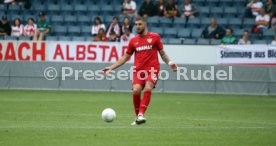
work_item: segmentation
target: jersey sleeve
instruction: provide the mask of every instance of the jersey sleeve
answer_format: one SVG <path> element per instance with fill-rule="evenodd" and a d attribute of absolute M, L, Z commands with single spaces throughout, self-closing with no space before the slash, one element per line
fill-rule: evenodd
<path fill-rule="evenodd" d="M 163 43 L 161 38 L 160 35 L 157 35 L 157 39 L 156 44 L 157 50 L 162 50 L 163 48 Z"/>
<path fill-rule="evenodd" d="M 128 46 L 127 51 L 126 53 L 130 55 L 132 55 L 134 52 L 135 51 L 133 43 L 133 39 L 132 38 L 129 42 Z"/>

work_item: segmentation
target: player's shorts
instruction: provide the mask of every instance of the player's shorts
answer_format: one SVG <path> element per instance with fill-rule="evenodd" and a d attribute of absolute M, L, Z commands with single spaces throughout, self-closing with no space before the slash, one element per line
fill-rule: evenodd
<path fill-rule="evenodd" d="M 155 71 L 157 72 L 152 72 L 145 70 L 141 70 L 139 71 L 135 71 L 133 74 L 133 78 L 132 85 L 138 84 L 142 86 L 143 87 L 145 86 L 146 82 L 150 82 L 154 84 L 154 86 L 156 85 L 158 80 L 158 76 L 159 70 Z"/>

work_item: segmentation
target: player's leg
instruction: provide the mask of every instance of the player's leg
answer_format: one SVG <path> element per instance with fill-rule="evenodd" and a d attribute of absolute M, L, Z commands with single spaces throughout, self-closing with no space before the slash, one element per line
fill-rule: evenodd
<path fill-rule="evenodd" d="M 146 110 L 150 102 L 151 97 L 151 93 L 154 88 L 155 85 L 151 82 L 146 82 L 146 84 L 144 88 L 144 94 L 140 104 L 139 114 L 142 115 L 146 112 Z"/>
<path fill-rule="evenodd" d="M 138 124 L 142 124 L 146 122 L 146 119 L 144 117 L 144 113 L 146 112 L 147 108 L 149 105 L 151 98 L 151 93 L 154 88 L 155 84 L 151 82 L 147 81 L 149 82 L 146 82 L 146 84 L 144 88 L 144 94 L 140 104 L 139 113 L 137 117 L 136 123 Z"/>
<path fill-rule="evenodd" d="M 133 87 L 133 102 L 136 115 L 137 116 L 139 112 L 140 105 L 140 101 L 141 99 L 140 100 L 142 89 L 143 87 L 139 84 L 134 84 Z"/>

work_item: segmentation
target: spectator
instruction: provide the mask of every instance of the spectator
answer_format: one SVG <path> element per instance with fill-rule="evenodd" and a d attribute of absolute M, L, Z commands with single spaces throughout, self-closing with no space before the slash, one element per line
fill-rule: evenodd
<path fill-rule="evenodd" d="M 33 38 L 34 41 L 39 40 L 41 41 L 45 39 L 43 38 L 50 33 L 51 26 L 45 19 L 45 14 L 42 12 L 39 13 L 40 20 L 37 24 L 37 28 L 35 34 Z"/>
<path fill-rule="evenodd" d="M 180 10 L 182 10 L 182 14 L 181 17 L 186 18 L 194 18 L 197 12 L 197 11 L 196 7 L 192 4 L 191 5 L 190 0 L 184 0 L 184 5 L 182 9 Z"/>
<path fill-rule="evenodd" d="M 33 37 L 37 28 L 37 26 L 34 22 L 34 19 L 33 18 L 29 18 L 28 21 L 29 22 L 25 25 L 24 30 L 24 36 Z"/>
<path fill-rule="evenodd" d="M 220 39 L 224 36 L 225 32 L 225 31 L 221 26 L 217 25 L 216 19 L 214 18 L 212 18 L 209 26 L 205 27 L 205 28 L 202 33 L 201 36 L 202 38 L 209 39 Z"/>
<path fill-rule="evenodd" d="M 150 17 L 154 15 L 154 6 L 151 0 L 144 0 L 144 3 L 143 1 L 141 8 L 140 6 L 139 15 L 142 17 L 147 18 L 148 16 Z"/>
<path fill-rule="evenodd" d="M 15 18 L 13 24 L 11 28 L 12 29 L 11 34 L 11 36 L 18 37 L 22 36 L 24 32 L 24 26 L 25 25 L 21 24 L 21 20 L 19 18 Z"/>
<path fill-rule="evenodd" d="M 267 0 L 267 2 L 264 7 L 266 12 L 270 17 L 270 27 L 274 30 L 275 30 L 276 18 L 276 7 L 275 2 L 272 1 L 274 0 Z"/>
<path fill-rule="evenodd" d="M 98 41 L 105 42 L 109 39 L 106 37 L 105 30 L 104 28 L 99 28 L 98 32 L 96 36 L 94 36 L 94 41 Z"/>
<path fill-rule="evenodd" d="M 117 42 L 118 40 L 118 38 L 115 31 L 113 29 L 109 34 L 108 41 L 113 42 Z"/>
<path fill-rule="evenodd" d="M 177 16 L 178 14 L 178 7 L 176 3 L 175 4 L 174 0 L 168 0 L 167 4 L 165 5 L 164 16 L 169 18 L 173 18 Z"/>
<path fill-rule="evenodd" d="M 236 42 L 236 38 L 232 35 L 233 31 L 231 28 L 227 28 L 226 30 L 226 34 L 222 39 L 221 43 L 224 44 L 235 44 Z"/>
<path fill-rule="evenodd" d="M 248 18 L 256 17 L 258 14 L 259 10 L 263 7 L 263 3 L 261 1 L 257 0 L 251 0 L 246 6 L 245 17 L 250 17 Z"/>
<path fill-rule="evenodd" d="M 270 14 L 272 10 L 274 2 L 273 4 L 273 0 L 266 0 L 266 2 L 264 6 L 265 12 L 268 14 Z"/>
<path fill-rule="evenodd" d="M 130 21 L 128 17 L 125 17 L 122 24 L 121 29 L 121 34 L 124 34 L 126 29 L 132 30 L 132 24 L 131 26 Z"/>
<path fill-rule="evenodd" d="M 276 45 L 276 34 L 274 37 L 274 40 L 272 40 L 271 45 Z"/>
<path fill-rule="evenodd" d="M 131 33 L 131 32 L 129 28 L 126 28 L 125 31 L 126 32 L 122 35 L 120 40 L 122 41 L 120 42 L 127 42 L 133 37 L 135 36 Z"/>
<path fill-rule="evenodd" d="M 133 35 L 136 35 L 137 34 L 137 30 L 136 27 L 132 27 L 132 31 L 131 31 Z"/>
<path fill-rule="evenodd" d="M 120 31 L 121 33 L 120 27 L 118 23 L 118 18 L 116 17 L 114 17 L 112 23 L 109 25 L 107 33 L 107 37 L 109 38 L 112 31 L 114 31 L 118 39 L 120 36 Z"/>
<path fill-rule="evenodd" d="M 123 0 L 125 1 L 121 4 L 123 5 L 121 6 L 123 11 L 122 16 L 127 16 L 132 18 L 132 17 L 136 16 L 136 2 L 133 0 Z"/>
<path fill-rule="evenodd" d="M 11 34 L 11 27 L 8 21 L 7 16 L 2 16 L 2 21 L 0 23 L 0 36 L 3 36 L 4 37 Z"/>
<path fill-rule="evenodd" d="M 163 0 L 159 0 L 156 5 L 156 12 L 155 13 L 157 14 L 154 14 L 161 17 L 164 16 L 165 4 Z"/>
<path fill-rule="evenodd" d="M 238 44 L 241 45 L 251 44 L 251 41 L 249 39 L 249 33 L 246 29 L 246 32 L 245 30 L 241 39 L 239 39 Z"/>
<path fill-rule="evenodd" d="M 255 22 L 256 20 L 256 25 L 259 30 L 259 32 L 262 32 L 262 29 L 267 29 L 269 25 L 270 17 L 267 13 L 266 15 L 264 8 L 261 8 L 260 10 L 260 14 L 256 17 Z"/>
<path fill-rule="evenodd" d="M 93 36 L 96 36 L 98 33 L 100 28 L 103 28 L 105 31 L 105 25 L 104 25 L 99 17 L 96 17 L 94 20 L 94 22 L 92 26 L 91 32 Z"/>

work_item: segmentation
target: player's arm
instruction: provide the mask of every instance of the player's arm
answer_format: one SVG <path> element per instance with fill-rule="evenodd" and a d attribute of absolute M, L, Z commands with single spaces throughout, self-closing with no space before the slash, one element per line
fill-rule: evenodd
<path fill-rule="evenodd" d="M 159 49 L 159 53 L 163 61 L 170 66 L 170 67 L 173 71 L 177 71 L 177 64 L 173 63 L 170 59 L 169 57 L 164 50 L 165 49 L 161 49 L 160 51 Z"/>
<path fill-rule="evenodd" d="M 130 59 L 131 55 L 130 55 L 126 53 L 125 55 L 121 57 L 118 61 L 110 66 L 106 67 L 103 69 L 102 70 L 103 73 L 106 74 L 115 69 L 121 66 L 125 63 Z"/>

